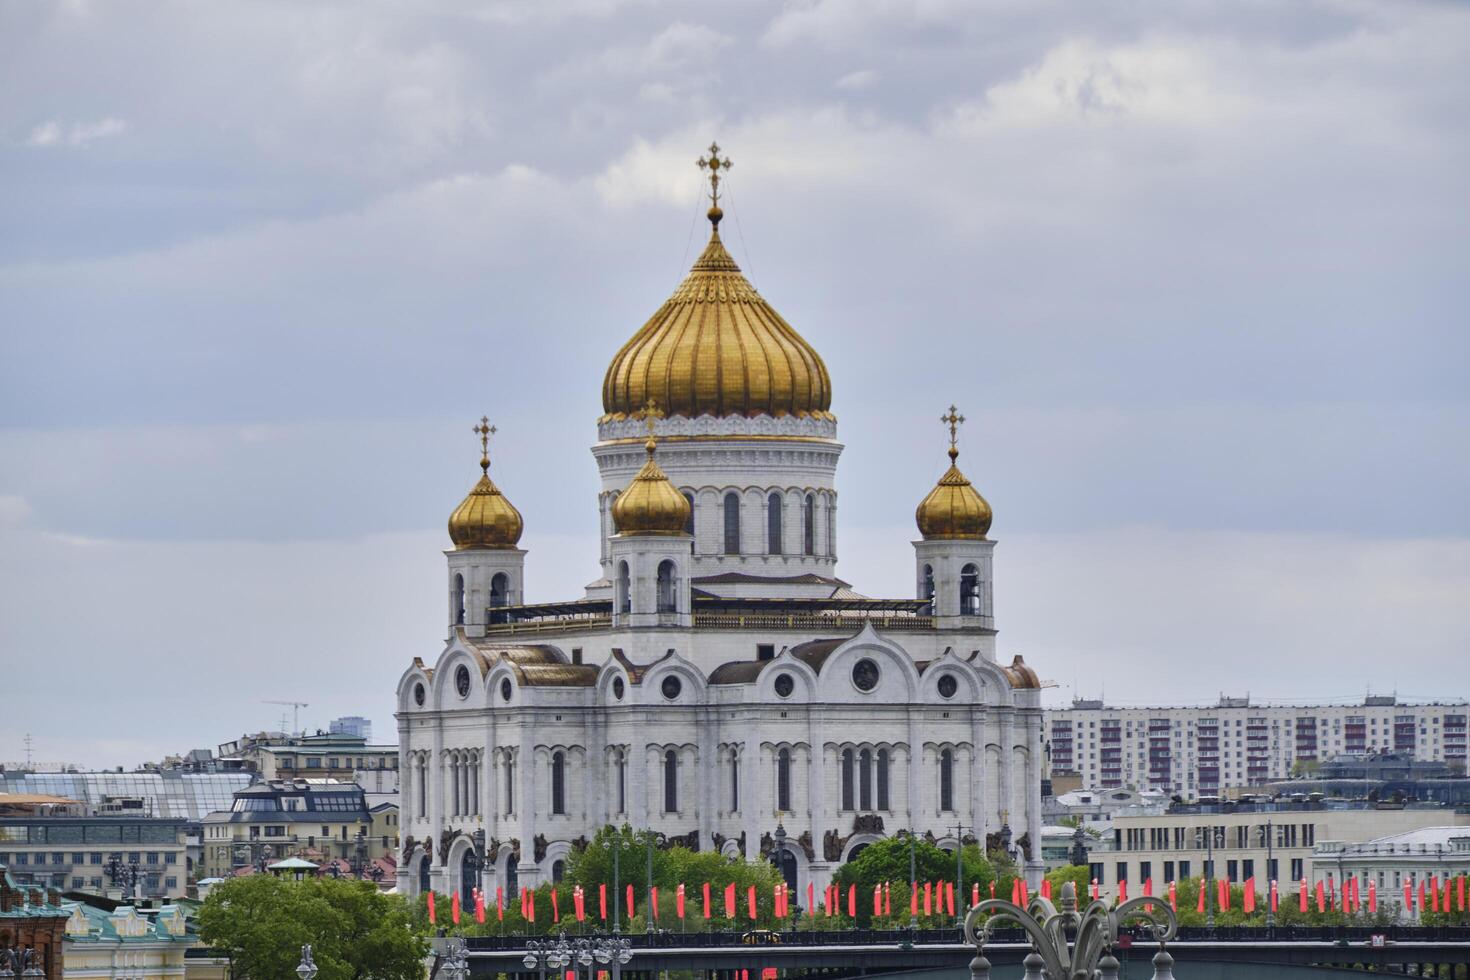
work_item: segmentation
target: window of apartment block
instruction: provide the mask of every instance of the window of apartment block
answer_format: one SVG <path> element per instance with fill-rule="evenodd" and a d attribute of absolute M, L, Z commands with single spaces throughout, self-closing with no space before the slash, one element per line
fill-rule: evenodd
<path fill-rule="evenodd" d="M 1128 865 L 1126 861 L 1116 862 L 1116 882 L 1124 882 L 1128 880 Z"/>
<path fill-rule="evenodd" d="M 1291 880 L 1298 881 L 1304 877 L 1303 870 L 1304 860 L 1300 858 L 1295 858 L 1291 860 Z"/>

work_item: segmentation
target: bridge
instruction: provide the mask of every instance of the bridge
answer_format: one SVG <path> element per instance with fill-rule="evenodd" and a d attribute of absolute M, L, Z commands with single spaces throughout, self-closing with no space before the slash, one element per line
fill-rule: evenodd
<path fill-rule="evenodd" d="M 627 980 L 656 980 L 661 971 L 690 971 L 712 980 L 742 980 L 742 970 L 758 980 L 760 970 L 776 968 L 785 977 L 835 980 L 839 978 L 905 974 L 911 977 L 964 978 L 974 951 L 952 930 L 884 931 L 869 930 L 726 933 L 627 933 L 634 957 L 620 973 Z M 1341 927 L 1258 929 L 1229 928 L 1184 930 L 1168 947 L 1184 980 L 1238 977 L 1300 977 L 1331 969 L 1364 969 L 1388 974 L 1470 976 L 1470 928 L 1387 927 L 1379 929 Z M 470 972 L 479 979 L 501 974 L 516 980 L 540 980 L 539 971 L 526 971 L 524 936 L 467 938 Z M 1021 960 L 1031 950 L 1022 932 L 1001 930 L 984 949 L 999 976 L 1021 976 Z M 1141 934 L 1125 935 L 1115 954 L 1125 967 L 1124 975 L 1150 976 L 1156 944 Z"/>

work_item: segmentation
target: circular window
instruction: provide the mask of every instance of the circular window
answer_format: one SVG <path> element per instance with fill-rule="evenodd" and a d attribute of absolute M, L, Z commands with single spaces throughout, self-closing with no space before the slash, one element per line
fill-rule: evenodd
<path fill-rule="evenodd" d="M 461 698 L 466 698 L 470 691 L 470 685 L 471 681 L 469 672 L 466 666 L 461 665 L 456 669 L 455 676 L 455 683 L 457 692 Z"/>
<path fill-rule="evenodd" d="M 777 676 L 774 682 L 774 687 L 775 691 L 779 696 L 784 698 L 788 697 L 793 693 L 794 687 L 794 681 L 792 676 L 787 673 L 782 673 Z"/>
<path fill-rule="evenodd" d="M 415 685 L 413 693 L 414 700 L 417 705 L 422 706 L 425 702 L 426 694 L 424 686 L 421 682 Z"/>
<path fill-rule="evenodd" d="M 665 698 L 671 700 L 675 699 L 680 695 L 682 688 L 682 683 L 676 676 L 668 676 L 661 682 L 661 690 Z"/>
<path fill-rule="evenodd" d="M 503 700 L 509 702 L 512 696 L 512 684 L 508 677 L 501 680 L 500 689 L 500 693 Z"/>
<path fill-rule="evenodd" d="M 612 686 L 613 693 L 616 700 L 622 700 L 625 693 L 625 683 L 622 677 L 615 677 Z"/>
<path fill-rule="evenodd" d="M 852 680 L 855 686 L 861 691 L 870 693 L 877 685 L 880 674 L 879 668 L 875 661 L 865 658 L 858 661 L 852 669 Z"/>
<path fill-rule="evenodd" d="M 939 694 L 946 699 L 952 698 L 957 692 L 957 681 L 954 675 L 950 674 L 944 674 L 938 679 L 937 686 Z"/>

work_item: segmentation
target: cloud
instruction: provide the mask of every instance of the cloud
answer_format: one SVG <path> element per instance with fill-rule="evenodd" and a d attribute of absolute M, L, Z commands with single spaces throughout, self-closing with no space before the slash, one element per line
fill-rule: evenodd
<path fill-rule="evenodd" d="M 83 148 L 99 140 L 120 135 L 128 130 L 129 126 L 125 120 L 113 116 L 91 122 L 74 122 L 67 124 L 57 120 L 48 120 L 36 126 L 25 140 L 27 146 L 41 148 L 61 146 Z"/>
<path fill-rule="evenodd" d="M 19 525 L 25 522 L 32 514 L 32 509 L 27 501 L 23 497 L 12 494 L 0 494 L 0 527 Z"/>
<path fill-rule="evenodd" d="M 833 84 L 840 89 L 856 91 L 870 87 L 879 79 L 880 75 L 875 69 L 861 69 L 844 74 Z"/>

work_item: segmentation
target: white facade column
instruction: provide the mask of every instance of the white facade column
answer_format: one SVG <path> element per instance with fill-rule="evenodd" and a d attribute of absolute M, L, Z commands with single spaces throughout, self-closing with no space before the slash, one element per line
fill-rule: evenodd
<path fill-rule="evenodd" d="M 983 855 L 985 848 L 985 840 L 988 833 L 990 801 L 985 798 L 986 775 L 987 713 L 985 706 L 976 706 L 971 710 L 973 754 L 972 763 L 972 803 L 971 824 Z"/>
<path fill-rule="evenodd" d="M 518 797 L 516 801 L 521 855 L 518 867 L 519 882 L 524 886 L 534 888 L 539 884 L 538 867 L 535 862 L 534 844 L 537 803 L 535 795 L 535 772 L 536 768 L 535 749 L 532 733 L 534 725 L 529 723 L 530 719 L 523 716 L 516 771 Z"/>
<path fill-rule="evenodd" d="M 445 810 L 443 797 L 445 793 L 443 727 L 436 719 L 433 729 L 432 748 L 429 757 L 429 793 L 430 809 L 429 836 L 432 843 L 433 859 L 431 863 L 430 885 L 437 891 L 448 891 L 446 856 L 441 853 L 440 842 L 442 832 L 445 827 Z"/>
<path fill-rule="evenodd" d="M 827 831 L 835 828 L 835 818 L 829 811 L 826 792 L 825 771 L 824 729 L 822 724 L 820 711 L 813 711 L 809 705 L 806 709 L 808 720 L 808 737 L 811 747 L 808 753 L 808 818 L 813 844 L 813 859 L 810 866 L 810 880 L 823 889 L 830 881 L 830 864 L 826 859 L 824 848 L 824 838 Z M 796 836 L 800 834 L 799 821 Z"/>
<path fill-rule="evenodd" d="M 1024 716 L 1027 736 L 1026 797 L 1026 824 L 1031 843 L 1032 858 L 1027 867 L 1028 886 L 1038 890 L 1045 871 L 1045 865 L 1041 848 L 1042 836 L 1041 773 L 1041 728 L 1042 718 L 1039 708 L 1031 708 Z"/>
<path fill-rule="evenodd" d="M 1016 833 L 1011 810 L 1014 802 L 1013 785 L 1014 737 L 1013 731 L 1014 709 L 1010 707 L 1002 707 L 999 713 L 999 742 L 1002 752 L 1000 767 L 1000 817 L 1002 822 L 1011 826 L 1013 835 Z"/>
<path fill-rule="evenodd" d="M 741 747 L 742 775 L 741 825 L 745 836 L 743 856 L 746 860 L 754 860 L 758 853 L 759 845 L 759 829 L 761 816 L 766 810 L 767 788 L 762 781 L 762 746 L 757 736 L 760 726 L 748 717 L 744 726 L 745 738 Z"/>
<path fill-rule="evenodd" d="M 923 764 L 923 751 L 916 707 L 910 706 L 907 712 L 907 736 L 909 747 L 909 763 L 906 774 L 908 825 L 908 829 L 911 833 L 920 834 L 919 821 L 922 812 L 921 807 L 920 777 Z"/>

